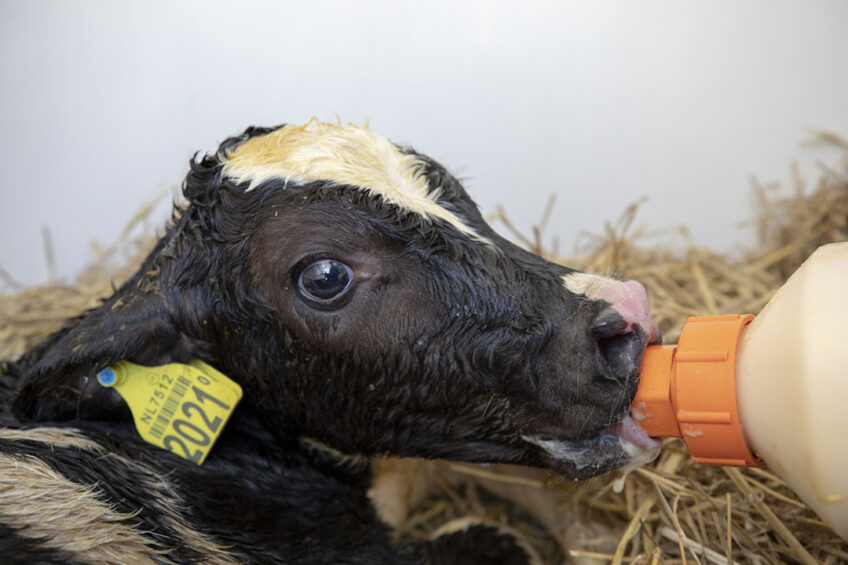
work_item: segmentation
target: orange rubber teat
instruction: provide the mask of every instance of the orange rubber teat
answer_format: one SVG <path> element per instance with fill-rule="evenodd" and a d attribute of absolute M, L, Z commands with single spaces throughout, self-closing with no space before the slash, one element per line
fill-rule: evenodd
<path fill-rule="evenodd" d="M 681 334 L 678 345 L 648 346 L 643 358 L 640 382 L 633 404 L 633 415 L 638 425 L 649 435 L 659 437 L 682 437 L 696 462 L 717 465 L 762 467 L 763 463 L 750 452 L 744 437 L 737 406 L 736 381 L 736 360 L 737 344 L 745 326 L 753 320 L 754 315 L 734 315 L 689 318 Z"/>

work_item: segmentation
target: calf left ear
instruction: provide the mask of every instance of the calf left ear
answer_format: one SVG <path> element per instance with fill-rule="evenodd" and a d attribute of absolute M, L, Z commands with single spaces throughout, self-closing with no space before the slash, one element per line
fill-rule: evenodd
<path fill-rule="evenodd" d="M 174 321 L 157 281 L 138 278 L 128 282 L 101 306 L 90 311 L 25 355 L 12 369 L 21 379 L 13 407 L 14 414 L 22 420 L 64 420 L 74 418 L 102 417 L 121 410 L 122 406 L 115 392 L 101 387 L 96 383 L 96 374 L 102 369 L 120 360 L 129 360 L 141 364 L 154 365 L 172 362 L 187 362 L 194 355 L 193 347 Z"/>

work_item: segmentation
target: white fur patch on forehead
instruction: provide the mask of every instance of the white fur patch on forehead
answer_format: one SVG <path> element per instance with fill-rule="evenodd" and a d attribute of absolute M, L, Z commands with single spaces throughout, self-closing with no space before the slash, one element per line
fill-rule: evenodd
<path fill-rule="evenodd" d="M 423 172 L 426 165 L 414 155 L 405 154 L 394 144 L 365 127 L 335 124 L 312 120 L 303 126 L 288 125 L 267 134 L 251 138 L 219 157 L 223 164 L 223 174 L 238 183 L 249 182 L 249 191 L 268 179 L 285 179 L 286 183 L 303 183 L 317 181 L 325 181 L 357 187 L 407 211 L 429 218 L 437 218 L 480 241 L 488 242 L 458 216 L 439 202 L 440 187 L 429 187 Z"/>

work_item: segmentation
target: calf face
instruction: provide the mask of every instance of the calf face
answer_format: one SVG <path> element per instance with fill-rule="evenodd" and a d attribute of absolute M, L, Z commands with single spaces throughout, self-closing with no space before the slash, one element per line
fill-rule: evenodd
<path fill-rule="evenodd" d="M 583 274 L 532 255 L 495 234 L 457 180 L 430 158 L 393 144 L 365 128 L 311 122 L 306 125 L 251 129 L 224 142 L 216 154 L 194 159 L 182 190 L 188 202 L 137 274 L 104 303 L 23 359 L 25 379 L 15 402 L 15 414 L 23 420 L 127 419 L 126 409 L 115 392 L 97 387 L 94 377 L 101 368 L 123 359 L 147 365 L 201 358 L 239 382 L 245 390 L 245 410 L 256 410 L 281 443 L 304 434 L 347 453 L 411 455 L 484 462 L 509 462 L 552 467 L 570 478 L 585 478 L 626 464 L 634 454 L 657 444 L 639 432 L 628 415 L 644 346 L 657 337 L 642 285 Z"/>

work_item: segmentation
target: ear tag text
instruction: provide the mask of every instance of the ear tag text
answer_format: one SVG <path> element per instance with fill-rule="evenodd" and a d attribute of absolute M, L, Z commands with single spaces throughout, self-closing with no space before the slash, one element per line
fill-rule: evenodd
<path fill-rule="evenodd" d="M 99 372 L 96 377 L 100 385 L 115 389 L 130 407 L 139 435 L 147 442 L 167 450 L 199 465 L 203 463 L 242 396 L 242 390 L 239 385 L 209 365 L 199 360 L 194 360 L 187 364 L 174 363 L 152 367 L 141 366 L 125 361 L 121 361 Z"/>

